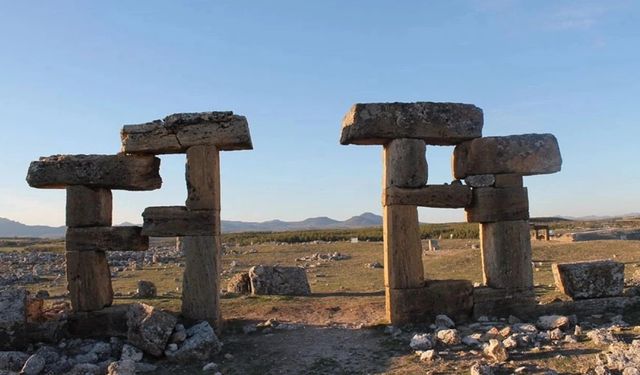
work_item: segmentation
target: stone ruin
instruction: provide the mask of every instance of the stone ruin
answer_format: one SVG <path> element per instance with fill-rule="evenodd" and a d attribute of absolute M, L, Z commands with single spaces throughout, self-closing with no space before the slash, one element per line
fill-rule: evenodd
<path fill-rule="evenodd" d="M 113 293 L 106 251 L 144 251 L 148 249 L 149 237 L 181 237 L 179 242 L 185 256 L 182 296 L 182 316 L 192 321 L 207 321 L 214 327 L 220 327 L 219 290 L 219 277 L 221 270 L 220 178 L 219 151 L 252 150 L 252 143 L 246 118 L 229 112 L 176 113 L 163 119 L 140 125 L 125 125 L 121 130 L 122 149 L 118 155 L 57 155 L 43 158 L 30 164 L 27 180 L 30 186 L 38 188 L 64 188 L 67 192 L 66 217 L 66 271 L 72 309 L 77 313 L 98 311 L 113 304 Z M 160 160 L 155 156 L 163 154 L 186 154 L 186 181 L 188 195 L 184 206 L 162 207 L 149 207 L 142 213 L 144 226 L 112 226 L 112 190 L 148 191 L 160 188 L 162 183 L 159 173 Z"/>
<path fill-rule="evenodd" d="M 562 161 L 556 138 L 550 134 L 529 134 L 498 137 L 482 137 L 483 113 L 480 108 L 467 104 L 418 102 L 414 103 L 371 103 L 354 105 L 343 119 L 341 145 L 383 145 L 383 222 L 386 316 L 392 324 L 429 320 L 444 312 L 451 316 L 486 315 L 503 315 L 524 306 L 534 305 L 528 195 L 523 183 L 523 176 L 552 173 L 560 170 Z M 467 222 L 479 223 L 484 287 L 476 288 L 467 280 L 424 280 L 422 252 L 417 206 L 441 208 L 465 208 Z M 455 146 L 452 162 L 454 181 L 449 185 L 429 185 L 426 145 Z"/>

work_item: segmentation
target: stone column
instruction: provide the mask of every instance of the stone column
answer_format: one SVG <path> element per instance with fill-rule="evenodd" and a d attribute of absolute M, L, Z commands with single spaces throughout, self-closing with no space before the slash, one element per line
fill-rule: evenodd
<path fill-rule="evenodd" d="M 186 177 L 188 196 L 186 202 L 187 209 L 191 211 L 210 211 L 214 219 L 210 229 L 210 235 L 204 236 L 184 236 L 181 240 L 181 244 L 186 260 L 183 282 L 182 299 L 182 315 L 190 319 L 197 320 L 207 320 L 216 328 L 220 328 L 221 318 L 219 302 L 219 292 L 221 265 L 220 187 L 219 153 L 215 146 L 193 146 L 187 149 Z"/>
<path fill-rule="evenodd" d="M 395 299 L 393 295 L 404 289 L 422 287 L 424 282 L 421 242 L 417 206 L 413 205 L 383 205 L 384 268 L 386 301 L 386 318 L 393 323 L 401 319 L 397 310 L 399 304 L 391 304 Z M 393 140 L 384 146 L 383 191 L 390 187 L 411 188 L 420 188 L 427 184 L 427 175 L 426 146 L 424 140 L 403 138 Z"/>

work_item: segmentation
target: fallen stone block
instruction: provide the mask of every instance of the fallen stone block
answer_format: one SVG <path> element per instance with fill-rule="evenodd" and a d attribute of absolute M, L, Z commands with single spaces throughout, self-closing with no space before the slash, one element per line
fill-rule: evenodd
<path fill-rule="evenodd" d="M 433 322 L 438 315 L 444 314 L 459 322 L 467 321 L 471 314 L 473 306 L 473 287 L 470 281 L 464 280 L 428 280 L 425 286 L 417 288 L 395 289 L 387 288 L 385 295 L 387 300 L 386 305 L 388 309 L 387 317 L 394 325 L 421 322 Z"/>
<path fill-rule="evenodd" d="M 427 185 L 423 187 L 414 189 L 395 187 L 386 188 L 383 198 L 383 206 L 396 205 L 410 205 L 423 207 L 444 208 L 463 208 L 469 206 L 472 200 L 472 191 L 468 186 L 460 185 Z"/>
<path fill-rule="evenodd" d="M 212 327 L 206 321 L 197 324 L 186 330 L 186 334 L 187 338 L 181 343 L 177 350 L 173 351 L 167 350 L 165 354 L 169 360 L 176 362 L 205 361 L 209 359 L 215 354 L 219 352 L 222 346 L 215 333 Z"/>
<path fill-rule="evenodd" d="M 251 284 L 251 292 L 255 295 L 308 295 L 311 293 L 305 269 L 298 267 L 268 266 L 260 265 L 252 267 L 249 271 L 249 275 Z"/>
<path fill-rule="evenodd" d="M 415 103 L 370 103 L 353 105 L 343 119 L 340 143 L 344 145 L 350 144 L 369 145 L 377 144 L 382 145 L 393 139 L 402 138 L 411 138 L 424 140 L 426 144 L 437 145 L 452 145 L 482 136 L 483 114 L 481 109 L 473 105 L 468 104 L 450 103 L 416 102 Z"/>
<path fill-rule="evenodd" d="M 56 155 L 48 157 L 42 157 L 37 161 L 31 163 L 28 170 L 27 181 L 31 187 L 40 188 L 63 188 L 74 185 L 81 185 L 93 188 L 128 190 L 154 190 L 161 187 L 162 181 L 159 173 L 160 159 L 152 156 L 142 155 L 119 155 Z"/>
<path fill-rule="evenodd" d="M 127 339 L 129 343 L 137 347 L 145 352 L 158 357 L 162 355 L 169 339 L 177 322 L 177 318 L 172 315 L 145 304 L 136 303 L 130 306 L 127 316 L 127 324 L 128 330 L 127 335 Z"/>
<path fill-rule="evenodd" d="M 121 130 L 122 152 L 130 154 L 165 154 L 184 153 L 189 147 L 201 145 L 215 146 L 219 150 L 225 151 L 236 150 L 246 150 L 253 149 L 247 119 L 243 116 L 235 115 L 232 111 L 220 112 L 180 113 L 170 115 L 161 120 L 138 125 L 125 125 Z"/>
<path fill-rule="evenodd" d="M 79 185 L 66 187 L 66 227 L 81 227 L 112 226 L 112 194 L 111 190 L 102 188 L 92 188 Z"/>
<path fill-rule="evenodd" d="M 525 220 L 529 219 L 528 193 L 527 188 L 520 187 L 502 188 L 497 188 L 488 187 L 473 189 L 471 204 L 465 208 L 467 222 L 473 222 L 484 223 L 506 221 Z"/>
<path fill-rule="evenodd" d="M 560 171 L 562 162 L 561 156 L 557 140 L 552 134 L 524 134 L 499 137 L 484 137 L 462 143 L 455 148 L 453 159 L 453 170 L 455 178 L 462 179 L 470 175 L 493 174 L 511 174 L 530 175 L 554 173 Z"/>
<path fill-rule="evenodd" d="M 68 228 L 66 234 L 66 243 L 67 251 L 144 251 L 148 250 L 149 244 L 149 238 L 141 234 L 143 228 L 135 226 L 120 226 L 118 227 L 96 227 Z"/>
<path fill-rule="evenodd" d="M 142 214 L 144 220 L 142 234 L 151 237 L 201 236 L 213 236 L 215 228 L 220 228 L 220 212 L 212 210 L 189 210 L 183 206 L 167 206 L 165 207 L 147 207 Z"/>
<path fill-rule="evenodd" d="M 552 269 L 557 289 L 574 299 L 583 299 L 621 296 L 624 288 L 624 264 L 622 263 L 609 260 L 602 260 L 600 261 L 579 262 L 571 263 L 556 263 L 552 264 Z"/>

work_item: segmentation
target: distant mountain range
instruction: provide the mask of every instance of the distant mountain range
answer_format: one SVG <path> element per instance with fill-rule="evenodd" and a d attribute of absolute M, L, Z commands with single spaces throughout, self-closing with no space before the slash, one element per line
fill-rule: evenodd
<path fill-rule="evenodd" d="M 352 217 L 344 221 L 340 221 L 325 217 L 320 217 L 310 218 L 300 221 L 289 222 L 278 220 L 274 220 L 262 222 L 222 221 L 222 231 L 226 233 L 241 232 L 249 232 L 264 231 L 268 232 L 318 229 L 344 229 L 374 227 L 382 225 L 382 217 L 372 213 L 365 213 Z M 63 237 L 66 229 L 64 226 L 58 227 L 54 227 L 38 225 L 28 225 L 4 218 L 0 218 L 0 237 L 46 237 L 50 238 Z M 126 222 L 119 225 L 137 225 Z"/>

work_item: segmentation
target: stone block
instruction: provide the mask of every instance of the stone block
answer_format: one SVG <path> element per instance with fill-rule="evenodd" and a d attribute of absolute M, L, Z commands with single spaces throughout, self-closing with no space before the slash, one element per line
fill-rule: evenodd
<path fill-rule="evenodd" d="M 502 221 L 525 220 L 529 219 L 528 193 L 526 188 L 519 187 L 503 188 L 488 188 L 474 188 L 471 204 L 465 208 L 467 222 L 474 222 L 485 223 Z"/>
<path fill-rule="evenodd" d="M 552 269 L 556 285 L 560 291 L 574 299 L 583 299 L 621 296 L 624 288 L 624 264 L 610 260 L 593 261 L 568 263 L 552 263 Z"/>
<path fill-rule="evenodd" d="M 102 188 L 92 188 L 79 185 L 66 187 L 66 227 L 81 227 L 112 226 L 112 195 L 111 190 Z"/>
<path fill-rule="evenodd" d="M 66 266 L 69 295 L 72 307 L 74 311 L 95 311 L 111 305 L 113 300 L 113 293 L 110 276 L 110 270 L 105 253 L 101 251 L 66 251 Z"/>
<path fill-rule="evenodd" d="M 437 145 L 452 145 L 482 136 L 483 114 L 481 109 L 473 105 L 468 104 L 450 103 L 416 102 L 415 103 L 378 103 L 354 104 L 344 118 L 342 125 L 342 133 L 340 143 L 344 145 L 349 144 L 371 145 L 376 144 L 383 145 L 393 139 L 402 138 L 411 138 L 424 140 L 426 144 Z"/>
<path fill-rule="evenodd" d="M 187 151 L 186 174 L 185 172 L 188 196 L 186 202 L 186 207 L 191 210 L 220 210 L 220 163 L 218 150 L 212 146 L 191 146 Z"/>
<path fill-rule="evenodd" d="M 482 174 L 480 175 L 472 175 L 465 177 L 464 181 L 466 185 L 476 188 L 479 187 L 493 187 L 496 181 L 496 176 L 492 174 Z"/>
<path fill-rule="evenodd" d="M 383 206 L 383 238 L 384 278 L 385 286 L 392 288 L 413 288 L 422 286 L 424 280 L 423 276 L 422 249 L 417 207 L 405 205 Z"/>
<path fill-rule="evenodd" d="M 248 123 L 245 116 L 234 115 L 232 111 L 220 112 L 180 113 L 168 116 L 163 119 L 139 125 L 125 125 L 121 131 L 122 151 L 129 154 L 164 154 L 185 153 L 189 147 L 203 145 L 214 146 L 219 150 L 226 151 L 252 149 L 252 145 Z"/>
<path fill-rule="evenodd" d="M 89 338 L 99 338 L 122 337 L 126 337 L 127 333 L 127 315 L 130 305 L 114 305 L 96 311 L 82 312 L 75 312 L 69 315 L 67 324 L 69 333 L 74 337 Z"/>
<path fill-rule="evenodd" d="M 398 325 L 410 323 L 433 322 L 437 315 L 444 314 L 450 317 L 457 322 L 467 321 L 471 315 L 473 304 L 473 287 L 470 281 L 464 280 L 429 280 L 422 287 L 400 289 L 386 288 L 387 319 L 391 324 Z"/>
<path fill-rule="evenodd" d="M 66 245 L 68 251 L 144 251 L 148 250 L 149 244 L 149 237 L 141 235 L 142 228 L 135 226 L 121 226 L 119 227 L 96 227 L 68 228 L 66 234 Z"/>
<path fill-rule="evenodd" d="M 532 315 L 536 304 L 535 295 L 533 290 L 510 291 L 505 289 L 501 289 L 488 287 L 479 287 L 473 289 L 473 317 L 476 319 L 481 316 L 486 316 L 507 317 L 513 315 L 522 319 Z"/>
<path fill-rule="evenodd" d="M 166 206 L 162 207 L 147 207 L 142 214 L 144 222 L 142 232 L 143 235 L 154 237 L 197 236 L 211 236 L 220 233 L 220 215 L 219 211 L 209 210 L 189 210 L 183 206 Z"/>
<path fill-rule="evenodd" d="M 523 176 L 518 174 L 499 174 L 495 176 L 495 182 L 494 186 L 498 188 L 507 187 L 523 187 Z"/>
<path fill-rule="evenodd" d="M 31 187 L 40 188 L 63 188 L 74 185 L 82 185 L 86 187 L 125 190 L 154 190 L 161 187 L 162 181 L 159 173 L 160 159 L 147 155 L 56 155 L 48 157 L 42 157 L 37 161 L 31 163 L 28 170 L 27 181 Z"/>
<path fill-rule="evenodd" d="M 561 156 L 557 140 L 552 134 L 526 134 L 498 137 L 484 137 L 462 143 L 455 148 L 453 158 L 453 170 L 455 178 L 462 179 L 469 175 L 492 174 L 511 174 L 530 175 L 554 173 L 560 171 L 562 162 Z"/>
<path fill-rule="evenodd" d="M 19 327 L 24 326 L 27 322 L 26 305 L 27 307 L 27 293 L 24 289 L 12 287 L 8 289 L 0 291 L 0 331 L 12 331 Z"/>
<path fill-rule="evenodd" d="M 169 313 L 165 312 L 146 304 L 137 303 L 131 305 L 127 313 L 127 328 L 128 326 L 127 338 L 128 342 L 147 353 L 157 357 L 162 356 L 170 337 L 177 322 L 177 318 Z"/>
<path fill-rule="evenodd" d="M 253 267 L 249 270 L 249 274 L 251 285 L 251 292 L 255 295 L 308 295 L 311 293 L 305 269 L 298 267 L 270 266 L 259 265 Z"/>
<path fill-rule="evenodd" d="M 469 206 L 472 200 L 472 191 L 468 186 L 460 185 L 427 185 L 421 188 L 411 189 L 395 187 L 390 187 L 386 189 L 383 197 L 383 206 L 394 205 L 411 205 L 423 207 L 448 208 L 463 208 Z"/>
<path fill-rule="evenodd" d="M 414 188 L 423 186 L 427 183 L 428 173 L 428 169 L 426 157 L 426 146 L 423 140 L 403 138 L 392 140 L 384 146 L 384 166 L 385 186 L 395 186 L 407 188 Z"/>

